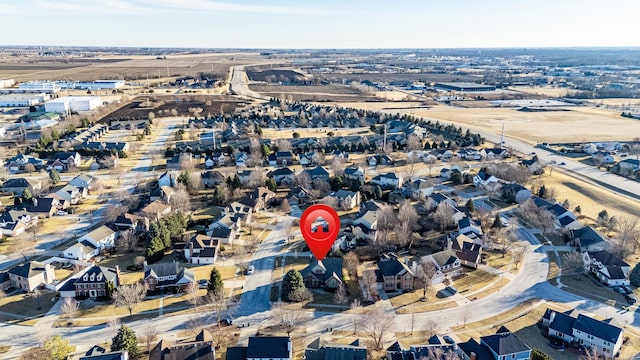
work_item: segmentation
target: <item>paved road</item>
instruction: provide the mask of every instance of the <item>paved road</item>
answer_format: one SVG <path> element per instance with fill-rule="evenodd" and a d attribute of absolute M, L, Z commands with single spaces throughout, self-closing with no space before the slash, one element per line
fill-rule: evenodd
<path fill-rule="evenodd" d="M 242 96 L 253 98 L 261 100 L 269 100 L 269 97 L 263 95 L 250 89 L 248 85 L 249 85 L 249 80 L 245 70 L 245 66 L 232 66 L 231 69 L 232 74 L 230 84 L 230 89 L 233 93 L 237 95 Z"/>

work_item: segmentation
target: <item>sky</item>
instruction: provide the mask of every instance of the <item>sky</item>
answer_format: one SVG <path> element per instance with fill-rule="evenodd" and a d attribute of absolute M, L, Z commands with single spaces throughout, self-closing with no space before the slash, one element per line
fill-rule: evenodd
<path fill-rule="evenodd" d="M 189 0 L 0 0 L 0 45 L 120 46 L 143 47 L 252 48 L 430 48 L 539 47 L 640 46 L 640 22 L 636 18 L 640 10 L 640 0 L 413 0 Z"/>

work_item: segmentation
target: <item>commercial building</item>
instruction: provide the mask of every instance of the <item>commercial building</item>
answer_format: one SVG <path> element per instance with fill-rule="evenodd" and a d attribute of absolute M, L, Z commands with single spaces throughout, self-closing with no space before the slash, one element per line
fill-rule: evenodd
<path fill-rule="evenodd" d="M 125 84 L 125 80 L 97 80 L 90 82 L 61 82 L 57 83 L 60 88 L 65 89 L 96 90 L 113 89 L 122 88 Z"/>
<path fill-rule="evenodd" d="M 50 96 L 47 94 L 43 93 L 41 94 L 16 94 L 0 95 L 0 107 L 27 107 L 36 105 L 49 100 Z"/>
<path fill-rule="evenodd" d="M 15 80 L 13 79 L 0 79 L 0 88 L 5 88 L 13 86 L 15 84 Z"/>
<path fill-rule="evenodd" d="M 495 86 L 479 84 L 467 82 L 451 82 L 449 83 L 436 83 L 435 87 L 439 89 L 446 90 L 465 92 L 475 92 L 488 91 L 492 91 L 497 90 Z"/>
<path fill-rule="evenodd" d="M 22 91 L 35 92 L 56 93 L 60 91 L 60 87 L 57 83 L 48 81 L 41 82 L 39 81 L 29 81 L 31 82 L 20 83 L 17 88 Z"/>
<path fill-rule="evenodd" d="M 45 105 L 45 110 L 48 112 L 62 113 L 66 113 L 70 111 L 90 111 L 101 105 L 102 101 L 100 97 L 94 96 L 66 96 L 46 102 Z"/>

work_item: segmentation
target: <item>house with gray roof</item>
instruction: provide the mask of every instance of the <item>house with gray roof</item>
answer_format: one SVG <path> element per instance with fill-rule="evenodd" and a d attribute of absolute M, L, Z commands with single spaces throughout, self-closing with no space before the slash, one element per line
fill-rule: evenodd
<path fill-rule="evenodd" d="M 290 337 L 270 336 L 254 336 L 249 337 L 248 346 L 229 347 L 227 350 L 226 360 L 293 360 L 293 354 L 292 341 Z"/>
<path fill-rule="evenodd" d="M 15 266 L 8 271 L 9 276 L 11 280 L 12 286 L 30 292 L 40 285 L 52 283 L 55 279 L 54 269 L 50 265 L 35 261 L 31 261 L 31 262 Z"/>
<path fill-rule="evenodd" d="M 461 262 L 454 250 L 445 250 L 425 256 L 419 260 L 420 264 L 424 262 L 430 262 L 435 266 L 436 272 L 432 279 L 432 284 L 438 284 L 447 279 L 452 279 L 461 273 Z M 419 265 L 418 262 L 412 262 L 412 269 L 416 272 Z"/>
<path fill-rule="evenodd" d="M 518 360 L 528 360 L 531 355 L 531 348 L 514 334 L 503 327 L 501 327 L 496 334 L 482 337 L 480 339 L 480 344 L 489 350 L 495 360 L 511 359 Z"/>
<path fill-rule="evenodd" d="M 585 267 L 592 273 L 602 282 L 610 286 L 629 285 L 629 277 L 630 265 L 616 256 L 605 250 L 601 250 L 599 251 L 588 251 L 583 253 L 583 259 Z"/>
<path fill-rule="evenodd" d="M 183 291 L 191 284 L 195 282 L 195 276 L 192 270 L 184 268 L 175 262 L 167 263 L 158 263 L 150 265 L 144 263 L 144 280 L 147 285 L 148 292 L 156 292 L 164 290 L 176 290 Z"/>
<path fill-rule="evenodd" d="M 75 280 L 74 285 L 77 298 L 111 298 L 111 291 L 117 288 L 120 283 L 120 274 L 119 267 L 111 268 L 99 266 L 96 265 L 90 268 L 81 276 Z"/>
<path fill-rule="evenodd" d="M 349 344 L 328 344 L 320 345 L 320 339 L 318 338 L 306 348 L 304 358 L 306 360 L 367 360 L 367 347 L 360 344 L 359 338 Z"/>
<path fill-rule="evenodd" d="M 40 181 L 35 179 L 19 178 L 11 178 L 4 182 L 0 188 L 0 192 L 7 193 L 11 193 L 18 197 L 22 197 L 25 189 L 29 189 L 32 195 L 34 191 L 40 190 L 42 185 Z"/>
<path fill-rule="evenodd" d="M 394 254 L 383 254 L 377 264 L 379 272 L 382 278 L 383 288 L 386 291 L 396 291 L 413 290 L 415 273 L 406 263 L 402 261 Z"/>
<path fill-rule="evenodd" d="M 570 237 L 576 247 L 582 252 L 589 251 L 593 251 L 604 250 L 609 248 L 609 244 L 605 237 L 597 231 L 590 226 L 586 226 L 582 228 L 574 229 L 569 231 Z"/>
<path fill-rule="evenodd" d="M 300 271 L 305 283 L 305 286 L 309 288 L 316 288 L 325 287 L 331 289 L 337 289 L 343 282 L 343 258 L 326 258 L 322 260 L 314 259 L 307 267 Z"/>
<path fill-rule="evenodd" d="M 149 360 L 216 360 L 215 349 L 212 336 L 205 330 L 203 330 L 196 336 L 194 341 L 188 341 L 172 344 L 165 340 L 160 340 L 151 350 L 149 354 Z"/>

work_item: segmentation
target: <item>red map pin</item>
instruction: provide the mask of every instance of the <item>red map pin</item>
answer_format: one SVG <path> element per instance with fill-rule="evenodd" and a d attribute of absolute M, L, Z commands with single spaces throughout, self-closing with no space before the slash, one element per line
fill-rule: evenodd
<path fill-rule="evenodd" d="M 317 260 L 323 260 L 326 256 L 337 238 L 340 230 L 340 220 L 336 211 L 328 205 L 321 204 L 317 204 L 310 207 L 302 214 L 300 224 L 301 232 L 308 246 Z M 326 226 L 319 224 L 313 229 L 313 225 L 320 217 L 326 222 Z"/>

